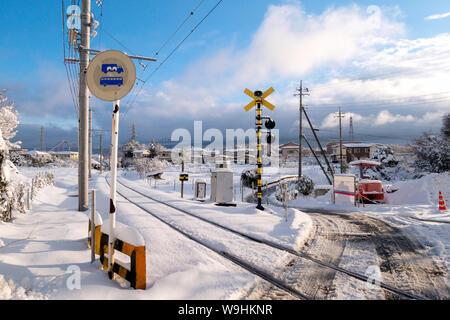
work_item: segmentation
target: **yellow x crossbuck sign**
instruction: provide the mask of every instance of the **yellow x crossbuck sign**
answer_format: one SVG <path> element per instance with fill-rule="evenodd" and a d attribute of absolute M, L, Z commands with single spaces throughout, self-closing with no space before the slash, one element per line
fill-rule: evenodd
<path fill-rule="evenodd" d="M 266 98 L 275 91 L 272 87 L 266 91 L 259 97 L 255 96 L 255 93 L 254 93 L 248 89 L 245 89 L 244 93 L 251 97 L 254 100 L 247 105 L 244 109 L 248 112 L 249 111 L 254 107 L 255 107 L 257 103 L 261 103 L 262 104 L 270 110 L 273 111 L 276 107 L 264 99 Z"/>

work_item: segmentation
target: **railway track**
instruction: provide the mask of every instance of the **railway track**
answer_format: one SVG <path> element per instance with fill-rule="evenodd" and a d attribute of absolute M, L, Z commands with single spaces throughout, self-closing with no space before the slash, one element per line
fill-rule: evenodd
<path fill-rule="evenodd" d="M 169 204 L 130 187 L 118 180 L 118 184 L 143 197 L 182 213 L 198 220 L 216 227 L 253 242 L 278 250 L 288 253 L 298 258 L 307 260 L 321 267 L 333 270 L 335 272 L 339 272 L 360 281 L 367 282 L 371 280 L 367 276 L 340 267 L 335 265 L 324 262 L 305 253 L 299 252 L 293 249 L 264 239 L 260 239 L 233 229 L 215 222 L 196 215 L 188 211 Z M 205 242 L 167 221 L 147 208 L 134 201 L 118 190 L 118 194 L 134 205 L 140 208 L 171 228 L 197 243 L 204 246 L 237 265 L 257 276 L 263 279 L 282 290 L 300 299 L 315 299 L 312 297 L 308 296 L 284 282 L 257 268 L 240 258 L 222 250 L 218 250 L 209 244 Z M 400 298 L 416 300 L 423 300 L 423 298 L 418 296 L 401 290 L 384 283 L 380 281 L 379 286 Z M 106 182 L 109 183 L 105 175 Z"/>

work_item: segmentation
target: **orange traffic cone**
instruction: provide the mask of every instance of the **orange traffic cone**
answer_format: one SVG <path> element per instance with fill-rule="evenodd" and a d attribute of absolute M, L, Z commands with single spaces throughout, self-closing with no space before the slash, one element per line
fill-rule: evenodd
<path fill-rule="evenodd" d="M 439 210 L 447 210 L 445 202 L 442 195 L 441 191 L 439 191 Z"/>

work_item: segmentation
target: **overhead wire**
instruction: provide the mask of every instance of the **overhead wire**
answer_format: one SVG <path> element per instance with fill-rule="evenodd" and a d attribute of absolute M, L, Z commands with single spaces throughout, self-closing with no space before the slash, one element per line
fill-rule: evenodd
<path fill-rule="evenodd" d="M 224 0 L 219 0 L 208 12 L 191 30 L 175 47 L 168 55 L 150 74 L 143 82 L 143 83 L 131 102 L 127 104 L 127 108 L 123 115 L 124 118 L 127 114 L 132 108 L 137 98 L 141 92 L 144 86 L 149 80 L 173 55 L 181 46 L 198 28 L 212 13 L 223 1 Z M 202 0 L 201 3 L 203 2 Z"/>

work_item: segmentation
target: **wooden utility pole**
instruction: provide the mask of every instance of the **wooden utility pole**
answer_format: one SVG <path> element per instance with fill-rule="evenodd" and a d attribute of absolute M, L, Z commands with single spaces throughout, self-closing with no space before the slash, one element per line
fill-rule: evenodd
<path fill-rule="evenodd" d="M 342 119 L 345 115 L 346 114 L 341 112 L 341 108 L 339 108 L 339 111 L 337 116 L 339 119 L 339 131 L 340 139 L 339 137 L 340 145 L 340 167 L 341 167 L 340 172 L 343 173 L 344 173 L 343 164 L 343 149 L 342 130 Z"/>
<path fill-rule="evenodd" d="M 300 82 L 300 88 L 296 89 L 299 93 L 298 94 L 294 94 L 294 96 L 299 96 L 299 147 L 299 151 L 298 174 L 299 180 L 302 175 L 302 150 L 303 124 L 302 126 L 303 118 L 303 113 L 304 109 L 303 102 L 303 96 L 309 95 L 309 89 L 307 88 L 303 89 L 302 79 Z"/>

